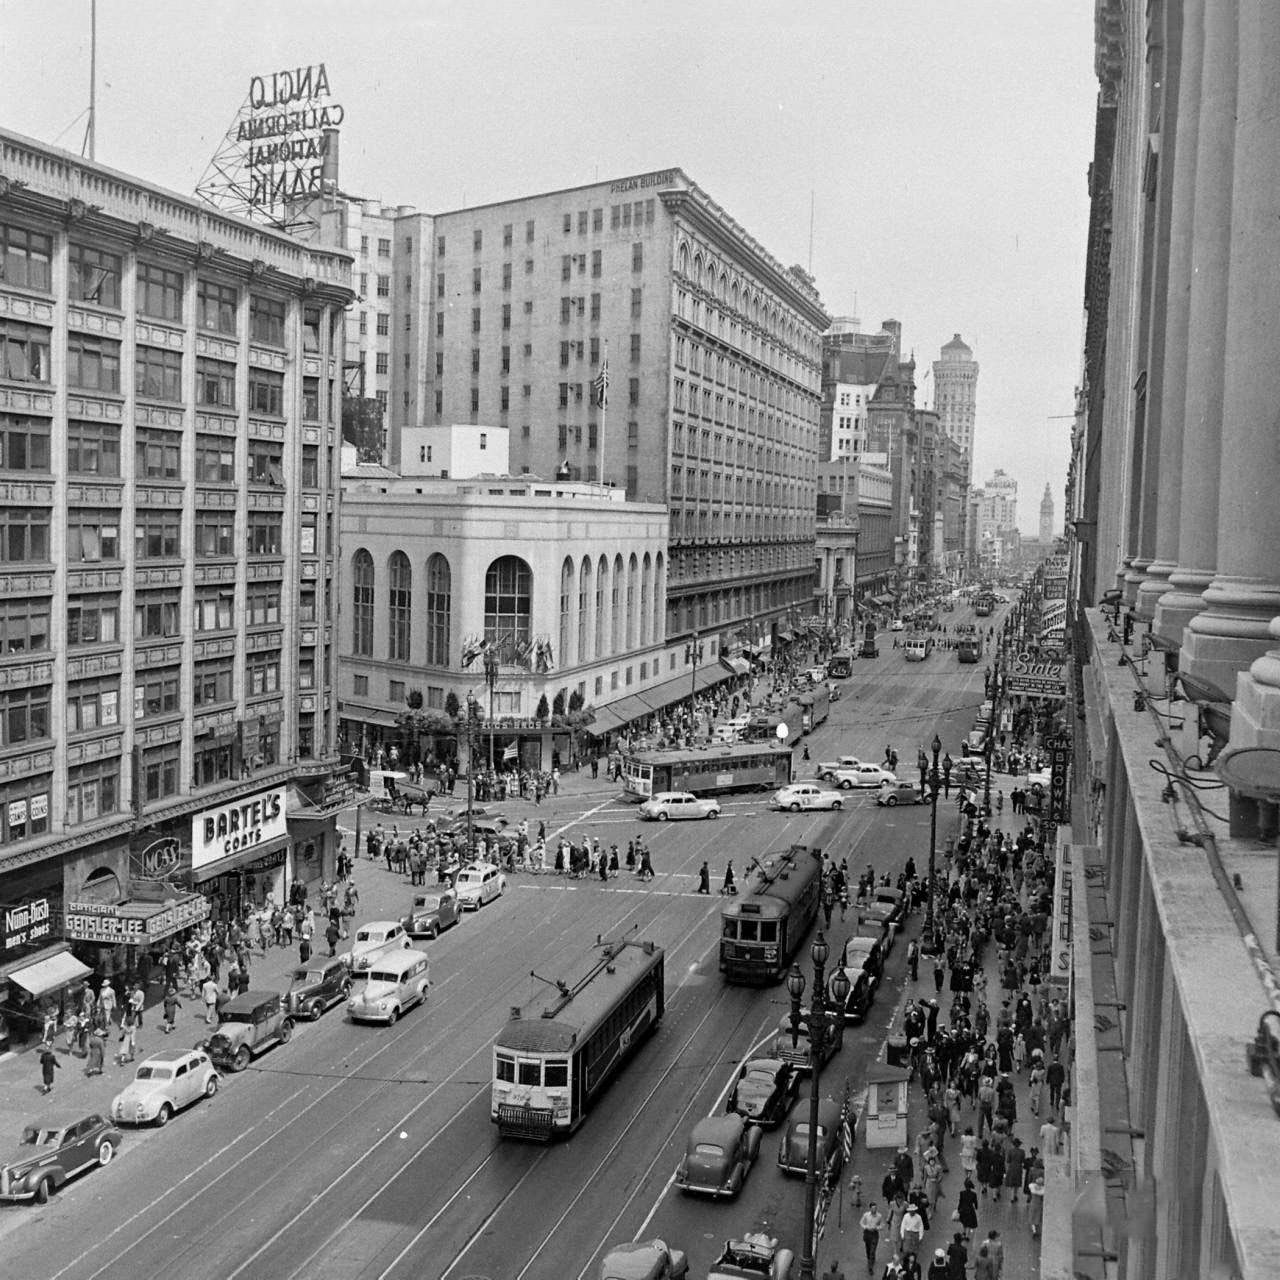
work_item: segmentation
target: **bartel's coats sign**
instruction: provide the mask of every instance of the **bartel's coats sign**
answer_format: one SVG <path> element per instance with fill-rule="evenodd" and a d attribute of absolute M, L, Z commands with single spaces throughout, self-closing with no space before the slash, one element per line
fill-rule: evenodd
<path fill-rule="evenodd" d="M 192 820 L 192 866 L 193 870 L 287 835 L 285 789 L 281 787 L 241 799 L 195 815 Z"/>

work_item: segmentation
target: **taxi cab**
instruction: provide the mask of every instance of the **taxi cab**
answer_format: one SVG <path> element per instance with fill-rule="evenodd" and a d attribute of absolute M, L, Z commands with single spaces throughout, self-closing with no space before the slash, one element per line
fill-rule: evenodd
<path fill-rule="evenodd" d="M 771 800 L 770 808 L 795 812 L 802 810 L 840 810 L 843 806 L 843 800 L 837 791 L 827 789 L 812 783 L 797 783 L 782 788 L 775 792 Z"/>

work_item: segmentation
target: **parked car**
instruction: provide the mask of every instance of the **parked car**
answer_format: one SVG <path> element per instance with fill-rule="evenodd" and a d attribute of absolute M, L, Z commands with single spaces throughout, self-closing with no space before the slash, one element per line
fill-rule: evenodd
<path fill-rule="evenodd" d="M 800 1009 L 798 1039 L 793 1043 L 790 1014 L 784 1015 L 774 1039 L 771 1055 L 789 1064 L 800 1074 L 808 1074 L 810 1070 L 809 1008 Z M 843 1044 L 843 1019 L 833 1019 L 830 1024 L 830 1033 L 825 1036 L 823 1046 L 822 1066 L 826 1065 Z"/>
<path fill-rule="evenodd" d="M 905 630 L 905 621 L 899 617 L 895 617 L 890 621 L 889 630 L 895 632 L 900 632 Z"/>
<path fill-rule="evenodd" d="M 202 1048 L 206 1049 L 215 1066 L 225 1070 L 244 1071 L 254 1057 L 277 1044 L 287 1044 L 292 1036 L 293 1024 L 279 992 L 249 991 L 234 997 L 223 1006 L 220 1025 Z"/>
<path fill-rule="evenodd" d="M 876 805 L 892 807 L 899 805 L 912 805 L 924 802 L 920 788 L 916 784 L 906 780 L 899 780 L 892 784 L 882 785 L 876 798 Z"/>
<path fill-rule="evenodd" d="M 114 1097 L 110 1111 L 112 1120 L 117 1123 L 166 1125 L 175 1113 L 204 1097 L 213 1097 L 219 1088 L 219 1076 L 207 1054 L 200 1049 L 159 1053 L 146 1059 L 136 1069 L 134 1080 Z"/>
<path fill-rule="evenodd" d="M 1030 788 L 1038 785 L 1047 791 L 1052 786 L 1052 768 L 1044 768 L 1039 770 L 1028 773 L 1026 777 L 1026 785 Z"/>
<path fill-rule="evenodd" d="M 884 767 L 867 763 L 862 763 L 853 767 L 836 769 L 833 780 L 841 789 L 860 788 L 877 788 L 886 784 L 896 784 L 898 780 L 896 775 Z"/>
<path fill-rule="evenodd" d="M 375 920 L 359 926 L 355 933 L 349 956 L 353 975 L 362 977 L 373 962 L 386 952 L 410 947 L 411 941 L 403 925 L 399 921 Z"/>
<path fill-rule="evenodd" d="M 858 652 L 859 658 L 878 658 L 879 654 L 879 650 L 874 637 L 868 636 L 862 642 Z"/>
<path fill-rule="evenodd" d="M 506 819 L 501 817 L 478 817 L 473 809 L 470 835 L 477 840 L 483 838 L 490 847 L 503 837 L 508 824 Z M 449 823 L 443 830 L 443 834 L 453 838 L 467 839 L 468 835 L 468 824 L 465 816 Z"/>
<path fill-rule="evenodd" d="M 903 910 L 887 902 L 876 900 L 861 907 L 858 913 L 859 924 L 874 926 L 879 924 L 890 949 L 897 931 L 901 926 L 900 921 Z"/>
<path fill-rule="evenodd" d="M 762 1232 L 747 1233 L 740 1239 L 727 1241 L 719 1257 L 708 1272 L 708 1280 L 790 1280 L 794 1259 L 793 1251 L 779 1247 L 777 1239 Z"/>
<path fill-rule="evenodd" d="M 487 862 L 475 862 L 462 869 L 454 883 L 459 905 L 462 910 L 476 910 L 481 906 L 501 896 L 506 891 L 506 877 L 495 864 Z"/>
<path fill-rule="evenodd" d="M 821 787 L 813 783 L 795 783 L 780 789 L 774 793 L 771 802 L 772 808 L 794 812 L 802 810 L 840 810 L 843 806 L 843 800 L 837 792 Z"/>
<path fill-rule="evenodd" d="M 720 802 L 713 798 L 700 798 L 688 792 L 659 792 L 640 804 L 638 814 L 641 819 L 662 821 L 684 819 L 719 818 L 721 810 Z"/>
<path fill-rule="evenodd" d="M 909 908 L 909 901 L 904 891 L 888 886 L 880 886 L 875 891 L 873 906 L 883 906 L 888 908 L 887 922 L 895 930 L 902 928 Z"/>
<path fill-rule="evenodd" d="M 745 1121 L 741 1115 L 730 1113 L 698 1120 L 690 1134 L 686 1153 L 676 1172 L 676 1184 L 684 1191 L 731 1199 L 737 1196 L 758 1154 L 761 1137 L 760 1128 Z"/>
<path fill-rule="evenodd" d="M 290 986 L 285 995 L 285 1004 L 290 1015 L 296 1018 L 303 1017 L 315 1021 L 328 1009 L 344 1000 L 350 992 L 352 984 L 351 966 L 347 955 L 328 958 L 314 957 L 306 964 L 296 967 L 291 976 Z"/>
<path fill-rule="evenodd" d="M 887 956 L 887 949 L 884 942 L 883 928 L 879 928 L 872 937 L 859 932 L 853 935 L 845 943 L 841 959 L 845 967 L 856 969 L 860 966 L 872 975 L 874 985 L 878 987 L 882 979 Z"/>
<path fill-rule="evenodd" d="M 687 1257 L 684 1252 L 673 1248 L 659 1238 L 643 1242 L 625 1243 L 612 1247 L 601 1263 L 599 1280 L 684 1280 L 688 1273 Z"/>
<path fill-rule="evenodd" d="M 737 1113 L 753 1124 L 766 1128 L 776 1127 L 785 1116 L 798 1089 L 799 1075 L 792 1064 L 777 1058 L 753 1058 L 744 1063 L 727 1101 L 727 1110 Z"/>
<path fill-rule="evenodd" d="M 817 1165 L 819 1179 L 838 1177 L 843 1161 L 843 1149 L 840 1138 L 840 1105 L 831 1098 L 820 1099 L 818 1106 Z M 801 1099 L 799 1104 L 794 1108 L 785 1128 L 779 1147 L 778 1166 L 786 1174 L 804 1175 L 807 1170 L 808 1144 L 810 1128 L 810 1099 Z"/>
<path fill-rule="evenodd" d="M 816 774 L 819 780 L 831 780 L 839 769 L 852 769 L 863 765 L 862 759 L 854 755 L 841 755 L 837 759 L 819 762 L 816 769 Z"/>
<path fill-rule="evenodd" d="M 424 937 L 435 939 L 442 930 L 458 923 L 462 914 L 457 894 L 453 889 L 444 888 L 414 895 L 413 908 L 401 921 L 408 935 L 412 938 Z"/>
<path fill-rule="evenodd" d="M 855 931 L 850 940 L 861 938 L 878 943 L 882 954 L 886 959 L 892 948 L 897 932 L 890 928 L 883 914 L 875 915 L 860 913 Z"/>
<path fill-rule="evenodd" d="M 842 969 L 849 986 L 842 1015 L 846 1024 L 857 1024 L 864 1020 L 873 1002 L 878 980 L 865 965 L 850 965 Z"/>
<path fill-rule="evenodd" d="M 24 1127 L 18 1149 L 0 1167 L 0 1200 L 19 1201 L 32 1200 L 39 1204 L 47 1203 L 51 1194 L 72 1178 L 92 1167 L 109 1163 L 120 1146 L 122 1134 L 99 1114 L 90 1114 L 76 1120 L 31 1123 Z"/>

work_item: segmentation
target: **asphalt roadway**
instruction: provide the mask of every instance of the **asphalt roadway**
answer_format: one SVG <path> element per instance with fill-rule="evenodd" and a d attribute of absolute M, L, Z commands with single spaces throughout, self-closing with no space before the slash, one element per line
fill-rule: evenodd
<path fill-rule="evenodd" d="M 516 874 L 506 894 L 428 945 L 434 986 L 428 1003 L 390 1028 L 351 1025 L 339 1008 L 299 1028 L 291 1044 L 271 1050 L 163 1130 L 129 1130 L 117 1161 L 70 1184 L 45 1207 L 0 1206 L 1 1274 L 48 1280 L 293 1280 L 477 1280 L 550 1280 L 594 1276 L 609 1245 L 641 1235 L 662 1237 L 690 1252 L 691 1276 L 704 1276 L 726 1237 L 763 1226 L 799 1252 L 804 1183 L 776 1169 L 778 1133 L 766 1133 L 758 1162 L 737 1202 L 718 1204 L 682 1196 L 671 1182 L 695 1120 L 718 1109 L 739 1064 L 787 1012 L 786 988 L 749 989 L 724 985 L 716 968 L 719 898 L 696 895 L 697 869 L 705 857 L 717 886 L 727 858 L 741 871 L 752 854 L 796 843 L 818 844 L 857 871 L 868 862 L 895 875 L 909 855 L 928 861 L 928 807 L 878 808 L 870 794 L 854 792 L 842 813 L 771 814 L 758 796 L 728 796 L 721 820 L 645 827 L 657 877 L 647 884 L 627 875 L 606 884 Z M 489 1118 L 490 1049 L 512 1005 L 527 1001 L 538 979 L 573 975 L 585 963 L 596 936 L 649 938 L 666 948 L 667 1015 L 571 1140 L 545 1147 L 500 1140 Z M 899 751 L 902 776 L 913 776 L 915 752 L 938 732 L 954 757 L 982 699 L 982 665 L 960 667 L 950 651 L 909 666 L 885 634 L 879 660 L 858 661 L 829 719 L 808 741 L 813 761 L 839 751 L 879 760 L 889 742 Z M 874 1009 L 823 1076 L 823 1093 L 857 1087 L 880 1047 L 901 990 L 905 944 L 899 939 Z M 641 826 L 602 779 L 561 796 L 557 824 L 624 845 Z M 364 920 L 399 914 L 412 891 L 401 878 L 362 860 L 358 872 Z M 939 838 L 954 825 L 954 806 L 939 802 Z"/>

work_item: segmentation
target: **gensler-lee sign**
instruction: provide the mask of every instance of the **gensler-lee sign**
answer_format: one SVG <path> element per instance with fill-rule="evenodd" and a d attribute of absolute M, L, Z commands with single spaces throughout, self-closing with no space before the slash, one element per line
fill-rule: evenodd
<path fill-rule="evenodd" d="M 250 849 L 256 848 L 287 834 L 285 788 L 277 788 L 242 798 L 195 815 L 192 820 L 192 866 L 193 870 Z"/>

